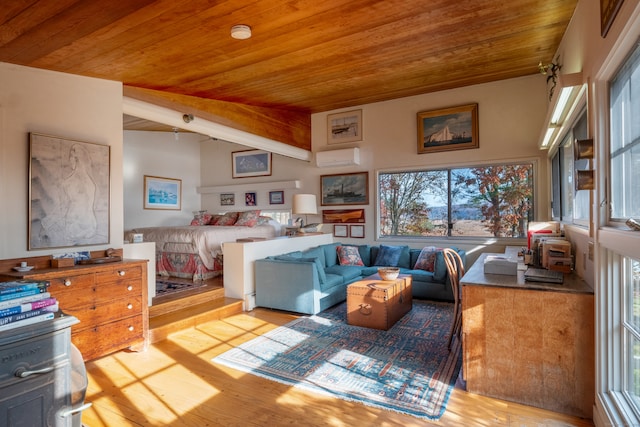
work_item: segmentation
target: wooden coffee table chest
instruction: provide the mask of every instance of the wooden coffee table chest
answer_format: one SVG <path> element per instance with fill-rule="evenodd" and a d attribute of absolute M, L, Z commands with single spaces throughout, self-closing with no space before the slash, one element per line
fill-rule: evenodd
<path fill-rule="evenodd" d="M 411 275 L 400 275 L 394 281 L 383 281 L 377 273 L 364 279 L 353 283 L 347 286 L 347 324 L 352 325 L 384 330 L 388 330 L 401 318 L 412 309 L 412 294 L 411 285 L 412 279 Z"/>

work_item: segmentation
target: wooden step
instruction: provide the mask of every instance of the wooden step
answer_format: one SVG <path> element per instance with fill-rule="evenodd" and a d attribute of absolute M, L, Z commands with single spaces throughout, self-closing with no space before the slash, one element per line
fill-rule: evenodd
<path fill-rule="evenodd" d="M 150 315 L 149 322 L 149 343 L 154 343 L 165 339 L 174 333 L 187 329 L 196 327 L 201 324 L 209 321 L 221 319 L 243 312 L 243 301 L 239 299 L 221 297 L 203 302 L 201 298 L 199 304 L 193 304 L 184 307 L 180 310 L 167 312 L 162 314 Z"/>
<path fill-rule="evenodd" d="M 205 286 L 194 290 L 181 292 L 177 294 L 169 295 L 161 297 L 155 297 L 153 300 L 153 305 L 149 307 L 149 315 L 150 319 L 161 315 L 176 311 L 181 311 L 190 307 L 214 300 L 224 298 L 224 288 L 219 286 Z"/>

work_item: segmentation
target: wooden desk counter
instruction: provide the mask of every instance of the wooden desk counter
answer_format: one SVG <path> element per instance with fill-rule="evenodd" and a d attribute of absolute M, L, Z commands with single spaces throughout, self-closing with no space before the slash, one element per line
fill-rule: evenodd
<path fill-rule="evenodd" d="M 571 274 L 566 276 L 563 284 L 524 282 L 524 268 L 519 269 L 517 276 L 484 274 L 484 260 L 487 254 L 482 254 L 461 280 L 462 289 L 463 331 L 463 373 L 467 383 L 467 391 L 591 419 L 594 400 L 594 291 L 581 279 Z"/>

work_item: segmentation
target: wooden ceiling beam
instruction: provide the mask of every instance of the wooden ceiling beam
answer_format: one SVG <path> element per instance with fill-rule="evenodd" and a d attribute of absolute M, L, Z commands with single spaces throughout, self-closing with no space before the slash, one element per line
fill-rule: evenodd
<path fill-rule="evenodd" d="M 124 86 L 124 96 L 142 101 L 205 119 L 215 123 L 263 137 L 306 150 L 311 150 L 311 117 L 309 113 L 289 110 L 261 107 L 223 101 L 202 98 L 128 86 Z"/>

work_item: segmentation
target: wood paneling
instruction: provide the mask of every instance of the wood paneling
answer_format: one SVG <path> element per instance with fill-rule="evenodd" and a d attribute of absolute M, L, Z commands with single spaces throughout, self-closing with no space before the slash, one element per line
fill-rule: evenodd
<path fill-rule="evenodd" d="M 281 113 L 286 110 L 306 114 L 538 73 L 538 61 L 551 62 L 578 0 L 515 0 L 508 2 L 493 0 L 434 0 L 427 2 L 420 0 L 306 0 L 274 2 L 270 0 L 239 1 L 169 0 L 132 0 L 124 2 L 69 1 L 42 2 L 6 0 L 0 13 L 0 61 L 124 82 L 127 87 L 165 92 L 172 97 L 187 96 L 205 112 L 229 120 L 232 126 L 248 127 L 253 117 L 260 132 L 269 127 L 285 127 L 283 142 L 305 145 L 309 140 L 297 116 Z M 253 28 L 253 37 L 247 40 L 233 40 L 229 29 L 236 24 L 247 24 Z"/>

